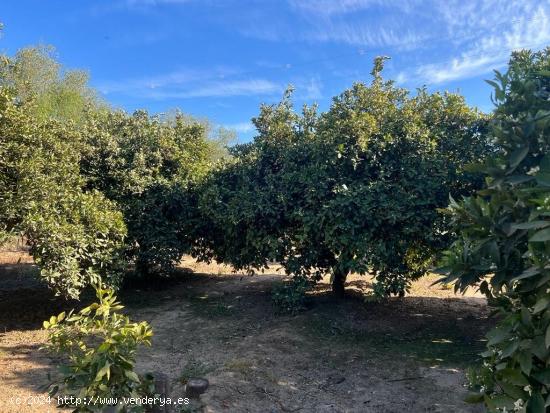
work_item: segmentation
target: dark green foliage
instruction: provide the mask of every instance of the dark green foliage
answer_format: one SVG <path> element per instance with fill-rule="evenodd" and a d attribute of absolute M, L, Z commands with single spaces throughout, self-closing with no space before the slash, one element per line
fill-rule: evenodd
<path fill-rule="evenodd" d="M 496 73 L 496 79 L 489 83 L 495 88 L 494 99 L 497 105 L 489 136 L 496 141 L 501 151 L 478 168 L 487 176 L 487 186 L 475 196 L 451 203 L 449 209 L 460 237 L 446 254 L 443 269 L 449 273 L 445 282 L 455 282 L 457 290 L 464 290 L 470 286 L 479 286 L 503 316 L 498 326 L 488 334 L 488 350 L 483 354 L 484 364 L 481 370 L 473 376 L 480 392 L 472 397 L 472 401 L 484 401 L 490 412 L 517 407 L 518 411 L 545 412 L 550 404 L 550 294 L 550 48 L 537 53 L 522 51 L 513 54 L 506 74 Z"/>
<path fill-rule="evenodd" d="M 130 115 L 120 111 L 115 111 L 102 104 L 87 83 L 87 75 L 80 71 L 66 70 L 55 60 L 51 47 L 22 48 L 13 59 L 2 55 L 0 66 L 1 109 L 0 174 L 0 241 L 14 232 L 23 233 L 31 247 L 31 252 L 42 270 L 42 274 L 58 292 L 76 297 L 82 288 L 101 277 L 112 286 L 117 286 L 128 261 L 134 262 L 140 273 L 168 272 L 190 247 L 192 228 L 196 221 L 196 197 L 189 189 L 204 176 L 212 163 L 226 156 L 224 145 L 231 139 L 231 134 L 223 129 L 215 129 L 206 121 L 198 121 L 178 112 L 164 116 L 151 116 L 142 110 Z"/>
<path fill-rule="evenodd" d="M 305 309 L 306 307 L 306 293 L 311 288 L 311 284 L 306 278 L 295 278 L 289 283 L 285 283 L 275 287 L 272 292 L 272 300 L 277 309 L 281 313 L 295 314 Z"/>
<path fill-rule="evenodd" d="M 117 204 L 123 213 L 128 230 L 127 245 L 127 255 L 141 273 L 168 272 L 189 247 L 189 236 L 185 228 L 188 216 L 189 186 L 201 179 L 208 170 L 212 161 L 213 144 L 207 139 L 204 126 L 179 114 L 171 119 L 149 116 L 145 111 L 139 111 L 130 116 L 123 112 L 110 112 L 89 113 L 84 134 L 85 143 L 81 163 L 81 172 L 87 183 L 87 187 L 100 191 Z"/>
<path fill-rule="evenodd" d="M 412 279 L 425 273 L 435 252 L 448 245 L 445 222 L 436 209 L 446 206 L 449 194 L 465 195 L 482 184 L 479 177 L 464 170 L 466 164 L 483 158 L 491 148 L 481 136 L 486 120 L 468 107 L 460 96 L 449 94 L 429 94 L 423 89 L 414 98 L 391 82 L 382 81 L 378 70 L 371 85 L 357 84 L 334 99 L 329 112 L 319 115 L 314 108 L 305 107 L 300 116 L 293 111 L 289 92 L 279 105 L 262 107 L 260 114 L 254 121 L 259 134 L 252 143 L 238 146 L 233 151 L 234 159 L 214 172 L 200 189 L 199 206 L 203 219 L 195 254 L 202 259 L 215 259 L 231 263 L 239 268 L 264 268 L 271 259 L 280 262 L 290 274 L 315 280 L 324 274 L 332 273 L 334 292 L 343 293 L 343 284 L 349 272 L 374 272 L 384 291 L 400 293 Z"/>

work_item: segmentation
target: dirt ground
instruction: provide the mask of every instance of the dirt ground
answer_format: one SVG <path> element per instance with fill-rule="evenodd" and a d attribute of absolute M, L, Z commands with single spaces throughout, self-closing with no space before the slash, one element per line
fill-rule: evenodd
<path fill-rule="evenodd" d="M 309 309 L 295 316 L 277 315 L 270 301 L 271 289 L 285 278 L 275 268 L 267 274 L 251 276 L 232 273 L 230 267 L 200 264 L 188 259 L 183 261 L 178 276 L 152 285 L 135 285 L 122 293 L 120 297 L 132 319 L 149 321 L 154 329 L 153 347 L 140 350 L 138 365 L 140 371 L 161 372 L 169 376 L 175 398 L 183 395 L 185 380 L 190 377 L 206 377 L 210 383 L 208 391 L 202 396 L 200 409 L 187 406 L 175 411 L 237 412 L 475 412 L 480 410 L 461 401 L 466 393 L 464 372 L 468 365 L 474 364 L 478 353 L 483 347 L 483 335 L 491 325 L 484 299 L 477 295 L 455 296 L 451 289 L 430 285 L 436 277 L 426 277 L 415 284 L 410 294 L 403 299 L 393 298 L 381 303 L 367 302 L 360 296 L 370 288 L 369 279 L 352 276 L 347 285 L 352 294 L 344 300 L 334 300 L 328 292 L 328 280 L 323 281 L 310 297 Z M 43 394 L 49 371 L 54 371 L 56 360 L 39 349 L 46 337 L 40 328 L 42 320 L 65 309 L 84 305 L 53 297 L 36 278 L 36 268 L 24 253 L 0 253 L 0 413 L 58 411 L 53 404 L 25 404 L 29 396 Z M 22 399 L 22 406 L 14 403 Z"/>

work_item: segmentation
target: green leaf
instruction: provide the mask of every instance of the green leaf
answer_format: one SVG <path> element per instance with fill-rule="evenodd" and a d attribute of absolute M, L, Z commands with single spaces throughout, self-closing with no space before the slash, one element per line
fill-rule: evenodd
<path fill-rule="evenodd" d="M 529 147 L 527 146 L 525 147 L 519 148 L 514 151 L 510 156 L 509 161 L 510 166 L 513 168 L 517 167 L 523 160 L 529 152 Z"/>
<path fill-rule="evenodd" d="M 527 375 L 530 375 L 532 367 L 532 357 L 530 352 L 529 351 L 526 351 L 519 353 L 518 358 L 522 372 Z"/>
<path fill-rule="evenodd" d="M 483 402 L 484 398 L 484 394 L 482 393 L 469 393 L 465 398 L 464 400 L 466 403 L 475 404 Z"/>
<path fill-rule="evenodd" d="M 525 400 L 528 393 L 522 389 L 526 386 L 524 385 L 515 385 L 503 382 L 498 382 L 499 385 L 507 395 L 515 399 L 523 399 Z"/>
<path fill-rule="evenodd" d="M 529 242 L 545 242 L 550 240 L 550 228 L 546 228 L 538 231 L 530 238 L 529 237 Z"/>
<path fill-rule="evenodd" d="M 511 281 L 516 281 L 532 277 L 540 273 L 541 270 L 539 268 L 535 267 L 531 267 L 524 271 L 518 276 L 512 279 Z"/>
<path fill-rule="evenodd" d="M 531 325 L 531 321 L 532 319 L 531 314 L 528 308 L 524 306 L 522 306 L 520 311 L 521 319 L 521 323 L 525 326 L 529 326 Z"/>
<path fill-rule="evenodd" d="M 517 224 L 513 224 L 512 227 L 516 229 L 537 229 L 544 228 L 548 226 L 550 226 L 550 221 L 545 221 L 539 220 L 541 221 L 534 221 L 523 223 Z"/>
<path fill-rule="evenodd" d="M 97 372 L 95 379 L 95 381 L 101 381 L 102 378 L 106 375 L 107 375 L 107 379 L 109 379 L 110 373 L 110 363 L 108 362 L 106 362 L 104 366 Z"/>
<path fill-rule="evenodd" d="M 536 392 L 532 394 L 527 403 L 526 409 L 526 413 L 545 413 L 546 409 L 545 408 L 545 403 L 543 398 L 539 392 Z"/>
<path fill-rule="evenodd" d="M 525 183 L 535 179 L 533 176 L 525 175 L 512 175 L 505 178 L 505 182 L 509 183 L 513 185 L 517 185 Z"/>
<path fill-rule="evenodd" d="M 500 86 L 494 81 L 490 80 L 486 80 L 484 81 L 493 87 L 493 88 L 497 90 L 501 90 Z"/>
<path fill-rule="evenodd" d="M 510 331 L 508 328 L 498 327 L 490 331 L 487 335 L 488 339 L 489 339 L 487 344 L 490 346 L 500 343 L 506 340 L 510 337 Z"/>
<path fill-rule="evenodd" d="M 58 323 L 64 320 L 66 315 L 66 314 L 64 311 L 60 313 L 57 317 L 57 321 Z"/>
<path fill-rule="evenodd" d="M 542 186 L 549 187 L 550 187 L 550 173 L 546 173 L 540 172 L 535 175 L 535 178 L 538 184 Z"/>
<path fill-rule="evenodd" d="M 514 353 L 515 353 L 518 348 L 519 344 L 519 342 L 517 341 L 515 341 L 511 343 L 502 351 L 501 358 L 506 358 L 510 356 Z"/>
<path fill-rule="evenodd" d="M 542 336 L 536 336 L 536 337 L 532 339 L 531 346 L 531 352 L 539 359 L 545 361 L 548 354 L 549 353 L 547 347 L 546 349 L 545 338 Z"/>
<path fill-rule="evenodd" d="M 130 370 L 125 370 L 124 375 L 135 382 L 140 382 L 139 377 L 134 371 Z"/>
<path fill-rule="evenodd" d="M 520 386 L 524 386 L 529 385 L 529 382 L 525 376 L 518 369 L 507 368 L 500 371 L 499 374 L 502 380 L 514 385 Z"/>
<path fill-rule="evenodd" d="M 488 408 L 494 410 L 498 408 L 502 409 L 504 408 L 508 409 L 512 409 L 514 405 L 515 400 L 508 396 L 503 394 L 499 394 L 491 397 L 487 396 L 484 397 L 484 401 Z"/>
<path fill-rule="evenodd" d="M 546 173 L 550 173 L 550 155 L 548 154 L 541 159 L 541 160 L 539 164 L 539 167 L 542 172 Z"/>
<path fill-rule="evenodd" d="M 550 368 L 546 368 L 546 369 L 533 373 L 532 376 L 533 377 L 537 380 L 543 384 L 548 385 L 550 385 Z"/>
<path fill-rule="evenodd" d="M 533 314 L 535 314 L 539 313 L 543 311 L 547 308 L 550 303 L 550 296 L 544 296 L 537 300 L 537 301 L 533 308 Z"/>

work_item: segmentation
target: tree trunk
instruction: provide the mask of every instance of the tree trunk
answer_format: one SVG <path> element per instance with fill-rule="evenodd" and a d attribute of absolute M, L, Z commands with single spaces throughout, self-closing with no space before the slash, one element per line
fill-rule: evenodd
<path fill-rule="evenodd" d="M 345 294 L 345 287 L 344 287 L 348 273 L 344 271 L 339 269 L 335 269 L 333 273 L 332 290 L 334 296 L 339 298 L 343 298 Z"/>

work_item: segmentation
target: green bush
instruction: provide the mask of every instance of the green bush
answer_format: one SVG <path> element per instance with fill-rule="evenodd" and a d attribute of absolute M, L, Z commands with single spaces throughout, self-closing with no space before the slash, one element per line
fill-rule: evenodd
<path fill-rule="evenodd" d="M 124 307 L 118 303 L 112 290 L 97 288 L 98 301 L 82 309 L 77 313 L 62 313 L 44 322 L 44 327 L 49 333 L 49 342 L 46 348 L 68 360 L 59 367 L 63 378 L 51 385 L 50 395 L 58 394 L 66 400 L 71 396 L 77 397 L 82 400 L 115 399 L 119 401 L 118 411 L 127 412 L 142 412 L 146 406 L 131 406 L 122 404 L 123 398 L 139 398 L 153 394 L 154 388 L 151 377 L 141 377 L 134 371 L 136 351 L 139 345 L 150 345 L 152 330 L 146 322 L 132 323 L 128 317 L 118 313 Z M 102 403 L 93 402 L 86 405 L 76 405 L 74 412 L 101 412 L 106 406 Z"/>
<path fill-rule="evenodd" d="M 272 292 L 272 300 L 278 312 L 283 313 L 295 314 L 305 309 L 306 307 L 306 293 L 311 288 L 311 284 L 306 278 L 295 278 L 289 283 L 284 283 L 274 288 Z"/>
<path fill-rule="evenodd" d="M 0 241 L 6 240 L 14 233 L 23 234 L 29 241 L 31 252 L 41 269 L 41 273 L 57 293 L 76 298 L 84 287 L 101 279 L 114 287 L 119 284 L 127 262 L 133 262 L 140 273 L 168 273 L 190 247 L 192 229 L 197 217 L 195 199 L 189 188 L 203 177 L 213 163 L 226 155 L 225 146 L 233 135 L 223 128 L 215 129 L 205 120 L 197 120 L 179 113 L 153 117 L 141 110 L 131 115 L 109 108 L 88 85 L 88 77 L 85 72 L 63 68 L 56 60 L 52 47 L 31 47 L 20 50 L 14 57 L 0 56 Z"/>
<path fill-rule="evenodd" d="M 546 412 L 550 403 L 550 154 L 550 49 L 535 53 L 525 51 L 513 53 L 506 74 L 496 73 L 496 80 L 488 82 L 494 87 L 494 100 L 497 105 L 491 125 L 489 136 L 502 150 L 478 168 L 486 175 L 487 186 L 475 195 L 457 202 L 452 201 L 449 212 L 453 218 L 459 238 L 444 257 L 442 270 L 448 273 L 445 282 L 455 282 L 456 289 L 462 291 L 471 286 L 477 286 L 497 308 L 501 318 L 496 328 L 487 334 L 487 350 L 483 355 L 483 366 L 473 376 L 473 384 L 479 392 L 470 397 L 470 401 L 483 401 L 490 411 Z"/>
<path fill-rule="evenodd" d="M 125 269 L 125 263 L 122 257 L 125 228 L 121 213 L 116 210 L 112 202 L 108 201 L 99 192 L 81 193 L 77 189 L 60 195 L 65 195 L 56 201 L 54 205 L 40 204 L 23 218 L 23 226 L 31 254 L 41 270 L 41 275 L 56 292 L 76 299 L 85 287 L 102 282 L 116 289 L 120 285 Z"/>

